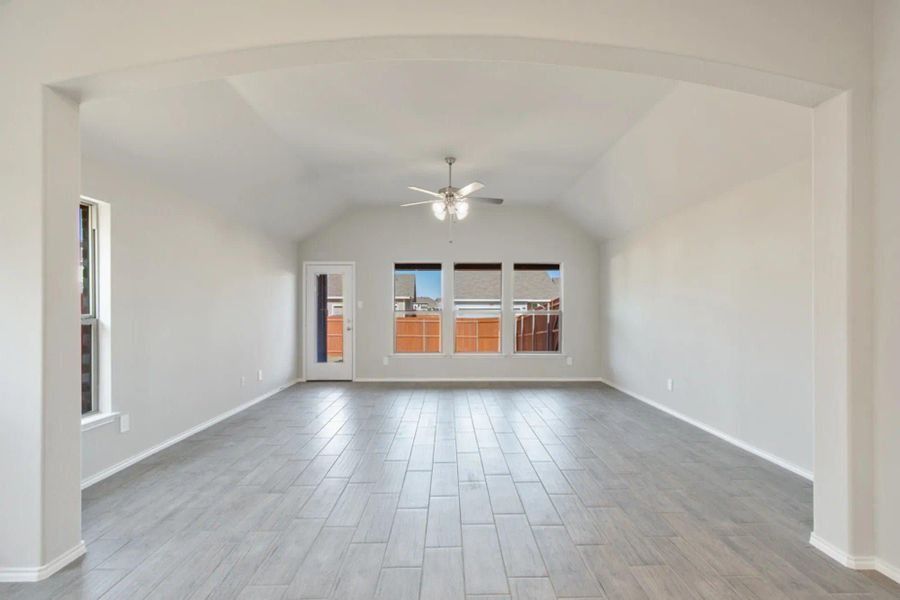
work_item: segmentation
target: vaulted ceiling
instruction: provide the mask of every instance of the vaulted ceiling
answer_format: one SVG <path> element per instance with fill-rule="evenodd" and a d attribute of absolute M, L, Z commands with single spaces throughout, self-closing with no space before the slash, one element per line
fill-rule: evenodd
<path fill-rule="evenodd" d="M 726 179 L 745 179 L 797 158 L 809 149 L 802 109 L 763 99 L 692 86 L 661 79 L 624 73 L 522 63 L 407 61 L 318 66 L 258 73 L 133 96 L 92 102 L 82 106 L 82 151 L 91 158 L 117 164 L 161 181 L 192 200 L 276 234 L 300 239 L 353 205 L 396 205 L 421 198 L 405 188 L 410 184 L 433 189 L 446 185 L 445 155 L 457 156 L 453 182 L 483 181 L 485 195 L 506 197 L 508 203 L 555 206 L 574 215 L 590 214 L 589 227 L 599 238 L 615 235 L 724 185 L 721 177 L 706 187 L 693 184 L 681 191 L 663 154 L 668 152 L 681 175 L 691 178 L 691 156 L 706 160 L 723 155 L 722 148 L 740 148 L 724 171 Z M 630 164 L 604 170 L 602 160 L 637 130 L 644 145 L 658 136 L 666 144 L 646 165 L 660 174 L 635 171 L 646 148 L 631 149 Z M 639 185 L 614 185 L 615 177 L 650 177 Z M 622 190 L 641 190 L 638 199 Z M 690 132 L 706 127 L 707 131 L 695 136 Z M 638 200 L 638 212 L 628 210 Z"/>

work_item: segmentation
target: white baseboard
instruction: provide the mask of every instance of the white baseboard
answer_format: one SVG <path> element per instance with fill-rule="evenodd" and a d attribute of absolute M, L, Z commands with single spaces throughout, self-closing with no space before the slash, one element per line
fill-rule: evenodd
<path fill-rule="evenodd" d="M 358 377 L 353 381 L 362 383 L 452 383 L 457 382 L 461 383 L 472 382 L 520 382 L 525 383 L 536 382 L 555 383 L 578 382 L 601 382 L 601 378 L 595 377 L 476 377 L 448 377 L 426 378 L 380 377 L 376 378 Z"/>
<path fill-rule="evenodd" d="M 880 558 L 876 558 L 875 569 L 882 574 L 900 584 L 900 568 L 896 565 L 890 564 Z"/>
<path fill-rule="evenodd" d="M 809 541 L 810 545 L 842 565 L 849 568 L 857 570 L 874 570 L 899 583 L 900 583 L 900 568 L 890 564 L 878 557 L 874 556 L 857 556 L 849 554 L 812 532 Z"/>
<path fill-rule="evenodd" d="M 746 451 L 808 480 L 813 482 L 813 473 L 799 466 L 749 444 L 730 435 L 650 399 L 624 388 L 617 384 L 604 378 L 599 378 L 602 382 L 638 400 L 700 429 Z"/>
<path fill-rule="evenodd" d="M 85 489 L 142 460 L 222 421 L 241 412 L 299 382 L 299 379 L 293 379 L 287 383 L 275 389 L 216 416 L 158 444 L 96 473 L 82 480 L 80 489 Z"/>
<path fill-rule="evenodd" d="M 8 568 L 0 568 L 0 582 L 35 582 L 40 581 L 49 577 L 86 553 L 86 547 L 83 540 L 75 546 L 44 565 L 37 567 L 30 568 L 26 567 Z"/>

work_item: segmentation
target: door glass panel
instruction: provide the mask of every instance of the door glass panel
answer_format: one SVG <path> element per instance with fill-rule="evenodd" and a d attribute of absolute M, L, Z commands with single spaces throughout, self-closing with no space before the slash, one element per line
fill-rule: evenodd
<path fill-rule="evenodd" d="M 343 310 L 344 306 L 343 287 L 343 276 L 339 274 L 320 274 L 316 273 L 316 362 L 320 363 L 329 362 L 344 362 L 343 336 L 344 326 Z"/>

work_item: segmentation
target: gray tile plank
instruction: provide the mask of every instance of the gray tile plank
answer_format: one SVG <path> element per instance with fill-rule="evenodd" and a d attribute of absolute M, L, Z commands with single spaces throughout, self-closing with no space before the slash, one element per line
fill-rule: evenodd
<path fill-rule="evenodd" d="M 494 525 L 464 525 L 462 529 L 464 566 L 466 594 L 508 594 L 508 586 L 501 551 Z"/>
<path fill-rule="evenodd" d="M 495 515 L 495 521 L 504 563 L 508 577 L 542 577 L 548 575 L 542 558 L 534 539 L 530 525 L 524 515 Z"/>
<path fill-rule="evenodd" d="M 556 511 L 542 484 L 525 482 L 516 485 L 525 512 L 531 525 L 562 525 L 562 521 Z"/>
<path fill-rule="evenodd" d="M 250 581 L 254 585 L 289 585 L 297 570 L 324 525 L 324 519 L 296 519 L 287 530 L 281 534 L 270 552 Z"/>
<path fill-rule="evenodd" d="M 551 581 L 556 592 L 561 596 L 598 596 L 603 593 L 593 575 L 586 565 L 564 527 L 560 526 L 539 526 L 533 528 L 535 539 L 545 563 Z"/>
<path fill-rule="evenodd" d="M 493 515 L 487 485 L 480 482 L 473 482 L 469 483 L 464 483 L 459 485 L 459 495 L 461 515 L 461 520 L 463 524 L 489 524 L 493 523 Z"/>
<path fill-rule="evenodd" d="M 507 475 L 493 475 L 486 478 L 487 485 L 490 498 L 491 507 L 494 514 L 510 514 L 523 513 L 524 510 L 514 483 L 511 477 Z"/>
<path fill-rule="evenodd" d="M 427 508 L 429 500 L 431 488 L 431 471 L 408 471 L 405 478 L 400 494 L 398 508 Z"/>
<path fill-rule="evenodd" d="M 299 566 L 296 575 L 290 584 L 285 594 L 285 599 L 328 598 L 334 586 L 347 549 L 350 544 L 354 531 L 351 527 L 324 527 Z"/>
<path fill-rule="evenodd" d="M 424 558 L 420 598 L 431 600 L 465 600 L 465 590 L 463 560 L 461 547 L 454 548 L 426 548 Z"/>
<path fill-rule="evenodd" d="M 459 497 L 435 497 L 431 498 L 428 512 L 426 538 L 426 547 L 454 547 L 461 546 L 461 519 Z"/>
<path fill-rule="evenodd" d="M 353 541 L 361 543 L 370 542 L 387 542 L 390 534 L 399 497 L 399 494 L 370 494 L 369 499 L 361 517 Z"/>
<path fill-rule="evenodd" d="M 375 600 L 419 600 L 421 573 L 421 568 L 393 568 L 382 570 L 375 596 Z"/>
<path fill-rule="evenodd" d="M 369 600 L 374 597 L 377 585 L 386 544 L 380 543 L 353 543 L 349 547 L 337 581 L 333 597 L 342 600 Z"/>
<path fill-rule="evenodd" d="M 427 509 L 398 509 L 395 514 L 394 521 L 386 549 L 383 563 L 384 567 L 421 567 L 424 552 L 427 517 Z"/>

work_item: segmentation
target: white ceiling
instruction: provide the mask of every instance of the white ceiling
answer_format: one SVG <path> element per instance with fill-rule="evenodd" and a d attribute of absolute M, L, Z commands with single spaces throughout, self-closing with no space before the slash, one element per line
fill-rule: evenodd
<path fill-rule="evenodd" d="M 266 72 L 163 90 L 151 94 L 91 102 L 81 107 L 84 154 L 140 172 L 226 215 L 273 233 L 301 239 L 353 205 L 394 205 L 425 198 L 405 189 L 409 184 L 436 190 L 446 184 L 445 155 L 455 154 L 454 185 L 477 179 L 485 183 L 484 195 L 505 197 L 508 204 L 554 205 L 574 215 L 599 238 L 616 235 L 686 203 L 721 190 L 724 178 L 736 184 L 783 165 L 810 144 L 793 127 L 787 137 L 777 135 L 801 108 L 741 94 L 740 110 L 731 110 L 727 94 L 701 86 L 689 86 L 692 94 L 683 99 L 685 84 L 633 74 L 524 63 L 407 61 L 318 66 Z M 651 183 L 634 185 L 634 179 L 650 180 L 640 161 L 658 130 L 666 129 L 664 152 L 677 157 L 677 179 L 659 151 L 646 166 L 665 175 Z M 626 165 L 609 161 L 619 146 L 633 146 Z M 715 167 L 724 177 L 706 178 L 712 156 L 727 163 Z M 699 143 L 684 143 L 698 127 L 709 129 Z M 639 144 L 628 139 L 640 131 Z"/>
<path fill-rule="evenodd" d="M 437 189 L 446 184 L 445 154 L 458 157 L 453 180 L 458 185 L 476 179 L 485 183 L 484 195 L 505 197 L 509 203 L 552 203 L 599 159 L 602 153 L 674 85 L 666 80 L 620 73 L 507 62 L 412 62 L 407 61 L 335 65 L 266 72 L 160 91 L 139 96 L 92 102 L 82 106 L 83 150 L 92 157 L 121 164 L 162 180 L 193 198 L 277 233 L 301 238 L 351 204 L 396 204 L 421 199 L 408 185 Z"/>

